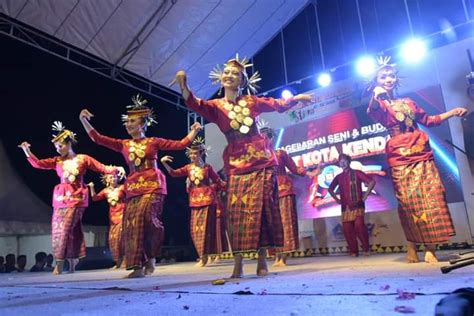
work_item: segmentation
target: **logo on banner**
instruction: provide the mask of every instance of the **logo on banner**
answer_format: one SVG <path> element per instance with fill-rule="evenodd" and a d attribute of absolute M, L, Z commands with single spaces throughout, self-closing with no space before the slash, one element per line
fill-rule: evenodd
<path fill-rule="evenodd" d="M 293 123 L 297 123 L 307 121 L 334 113 L 342 109 L 350 108 L 354 106 L 353 95 L 354 97 L 354 88 L 352 80 L 346 80 L 323 89 L 319 89 L 308 92 L 314 94 L 317 102 L 311 103 L 304 107 L 288 111 L 287 113 L 290 119 Z"/>

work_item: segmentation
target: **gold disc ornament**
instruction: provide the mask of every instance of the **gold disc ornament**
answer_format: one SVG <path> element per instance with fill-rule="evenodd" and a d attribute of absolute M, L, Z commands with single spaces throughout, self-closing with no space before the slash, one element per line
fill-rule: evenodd
<path fill-rule="evenodd" d="M 240 128 L 240 124 L 235 120 L 232 120 L 230 123 L 231 129 L 232 127 L 235 131 L 236 130 Z"/>
<path fill-rule="evenodd" d="M 401 112 L 397 112 L 395 115 L 396 120 L 400 121 L 398 122 L 403 122 L 405 119 L 405 115 Z"/>

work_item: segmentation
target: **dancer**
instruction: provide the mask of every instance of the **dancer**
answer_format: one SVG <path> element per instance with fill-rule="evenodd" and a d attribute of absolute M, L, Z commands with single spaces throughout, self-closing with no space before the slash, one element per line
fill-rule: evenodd
<path fill-rule="evenodd" d="M 360 240 L 365 256 L 370 255 L 368 230 L 365 224 L 364 218 L 365 212 L 365 201 L 372 191 L 375 185 L 375 181 L 368 175 L 361 171 L 352 169 L 350 165 L 352 158 L 344 153 L 339 156 L 339 165 L 342 169 L 342 173 L 338 174 L 333 180 L 327 190 L 337 203 L 341 205 L 341 216 L 343 227 L 343 233 L 348 245 L 350 256 L 357 257 L 359 254 L 357 238 Z M 362 193 L 362 182 L 367 185 L 366 193 Z M 336 196 L 335 190 L 338 185 L 340 197 Z"/>
<path fill-rule="evenodd" d="M 58 133 L 53 136 L 52 142 L 60 156 L 40 160 L 32 153 L 28 142 L 22 142 L 19 146 L 24 152 L 29 162 L 34 168 L 51 170 L 55 170 L 62 183 L 55 186 L 53 195 L 52 238 L 52 247 L 57 264 L 53 271 L 55 275 L 61 274 L 65 259 L 69 261 L 69 272 L 73 273 L 79 260 L 87 255 L 81 220 L 85 209 L 88 205 L 89 199 L 88 191 L 83 181 L 83 177 L 88 169 L 100 173 L 110 173 L 116 171 L 122 175 L 126 172 L 120 167 L 105 166 L 90 156 L 82 154 L 76 154 L 73 149 L 73 144 L 77 143 L 75 133 L 65 128 L 60 121 L 54 121 L 53 130 Z"/>
<path fill-rule="evenodd" d="M 439 125 L 443 121 L 455 116 L 464 116 L 468 110 L 461 108 L 456 108 L 438 115 L 429 115 L 412 100 L 408 98 L 395 98 L 394 91 L 399 82 L 396 66 L 390 63 L 390 57 L 382 57 L 378 59 L 379 66 L 368 88 L 373 94 L 368 107 L 368 114 L 373 120 L 382 124 L 387 128 L 391 137 L 386 146 L 386 151 L 388 163 L 391 169 L 392 179 L 398 204 L 398 213 L 408 244 L 407 263 L 420 262 L 416 250 L 416 244 L 425 244 L 426 249 L 424 261 L 430 263 L 438 262 L 435 252 L 437 244 L 448 241 L 451 236 L 455 235 L 455 229 L 447 205 L 444 188 L 434 161 L 433 153 L 430 147 L 428 135 L 419 128 L 418 123 L 427 127 Z"/>
<path fill-rule="evenodd" d="M 86 108 L 80 112 L 80 120 L 91 139 L 98 144 L 122 154 L 128 164 L 130 173 L 125 182 L 127 205 L 123 220 L 124 257 L 127 270 L 134 270 L 127 276 L 130 278 L 141 277 L 154 273 L 155 258 L 159 255 L 164 236 L 164 228 L 161 221 L 164 199 L 167 193 L 166 180 L 162 172 L 157 166 L 158 150 L 183 150 L 190 144 L 201 128 L 200 123 L 195 123 L 187 136 L 178 141 L 154 137 L 145 137 L 146 128 L 155 122 L 153 110 L 146 106 L 147 101 L 142 99 L 138 95 L 132 98 L 133 105 L 128 106 L 127 114 L 122 117 L 126 130 L 132 139 L 117 139 L 101 135 L 93 128 L 89 121 L 93 116 Z"/>
<path fill-rule="evenodd" d="M 311 101 L 311 95 L 301 94 L 287 100 L 268 98 L 262 98 L 250 95 L 243 97 L 242 92 L 245 88 L 249 94 L 256 91 L 256 83 L 260 79 L 257 72 L 249 79 L 245 69 L 251 65 L 246 59 L 240 60 L 238 56 L 234 59 L 229 60 L 224 66 L 223 70 L 217 66 L 211 73 L 211 78 L 224 89 L 224 98 L 209 100 L 203 100 L 196 97 L 192 94 L 187 84 L 187 77 L 185 71 L 179 71 L 176 75 L 174 82 L 178 82 L 187 107 L 203 116 L 207 121 L 215 123 L 226 137 L 228 144 L 223 155 L 225 169 L 229 179 L 226 210 L 228 218 L 228 231 L 234 256 L 234 269 L 231 277 L 239 278 L 243 276 L 243 269 L 242 252 L 258 251 L 257 275 L 263 276 L 268 273 L 265 257 L 266 253 L 265 247 L 282 246 L 283 233 L 280 215 L 278 208 L 275 167 L 277 163 L 276 157 L 265 138 L 258 131 L 255 121 L 260 113 L 273 111 L 284 112 L 300 101 L 304 103 Z"/>
<path fill-rule="evenodd" d="M 283 227 L 284 243 L 282 248 L 275 249 L 275 263 L 272 265 L 278 267 L 286 266 L 286 259 L 289 254 L 299 249 L 298 223 L 295 193 L 293 187 L 293 182 L 286 169 L 287 169 L 293 174 L 300 176 L 313 175 L 313 173 L 309 173 L 304 167 L 297 167 L 293 160 L 289 156 L 285 150 L 277 149 L 275 152 L 278 163 L 277 172 L 278 198 L 280 211 Z M 264 134 L 269 140 L 271 148 L 274 148 L 275 131 L 262 122 L 259 127 L 260 133 Z"/>
<path fill-rule="evenodd" d="M 123 214 L 126 206 L 125 197 L 125 186 L 119 183 L 121 179 L 115 172 L 111 174 L 106 174 L 102 175 L 102 182 L 106 187 L 97 194 L 95 191 L 95 187 L 93 182 L 88 183 L 91 195 L 92 201 L 100 201 L 106 199 L 109 205 L 109 219 L 110 223 L 108 239 L 109 243 L 109 247 L 113 259 L 116 264 L 114 268 L 118 269 L 122 266 L 123 256 L 122 229 Z"/>
<path fill-rule="evenodd" d="M 210 255 L 219 254 L 217 248 L 218 243 L 217 239 L 220 238 L 219 244 L 225 244 L 225 235 L 216 236 L 216 211 L 217 201 L 216 186 L 224 190 L 226 185 L 209 164 L 204 163 L 203 158 L 206 154 L 206 148 L 203 139 L 198 137 L 193 142 L 191 146 L 186 149 L 186 154 L 190 161 L 190 163 L 178 169 L 171 168 L 168 163 L 173 161 L 172 156 L 164 156 L 161 160 L 162 164 L 172 177 L 186 177 L 189 182 L 188 192 L 189 196 L 189 205 L 191 209 L 191 214 L 190 231 L 193 242 L 200 259 L 196 266 L 202 267 L 206 266 Z"/>

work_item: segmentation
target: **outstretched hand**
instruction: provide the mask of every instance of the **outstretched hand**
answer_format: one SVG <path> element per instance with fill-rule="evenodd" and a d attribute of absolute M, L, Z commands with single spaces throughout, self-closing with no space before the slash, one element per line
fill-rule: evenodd
<path fill-rule="evenodd" d="M 184 87 L 186 83 L 187 77 L 186 72 L 183 70 L 181 70 L 177 72 L 174 79 L 172 80 L 168 86 L 169 87 L 170 87 L 176 83 L 181 87 Z"/>
<path fill-rule="evenodd" d="M 124 168 L 120 166 L 116 167 L 118 177 L 121 179 L 124 179 L 122 178 L 126 177 L 126 172 Z"/>
<path fill-rule="evenodd" d="M 160 161 L 163 163 L 169 163 L 173 162 L 173 157 L 168 155 L 163 157 L 162 157 Z"/>
<path fill-rule="evenodd" d="M 86 119 L 88 122 L 94 115 L 90 112 L 88 111 L 90 110 L 84 109 L 80 112 L 79 118 L 82 119 Z"/>
<path fill-rule="evenodd" d="M 191 130 L 198 131 L 200 131 L 202 128 L 201 124 L 199 122 L 195 122 L 191 127 Z"/>
<path fill-rule="evenodd" d="M 452 109 L 451 112 L 453 116 L 456 116 L 461 117 L 465 116 L 468 110 L 466 108 L 460 107 L 459 107 Z"/>
<path fill-rule="evenodd" d="M 25 141 L 23 142 L 19 145 L 17 146 L 20 148 L 24 150 L 28 150 L 31 146 L 28 142 Z"/>

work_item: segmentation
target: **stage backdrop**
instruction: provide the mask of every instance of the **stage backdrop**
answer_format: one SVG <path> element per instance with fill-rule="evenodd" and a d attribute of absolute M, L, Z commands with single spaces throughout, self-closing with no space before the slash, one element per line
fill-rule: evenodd
<path fill-rule="evenodd" d="M 316 179 L 293 177 L 296 189 L 301 249 L 305 254 L 346 252 L 347 248 L 342 232 L 340 217 L 340 208 L 327 193 L 327 189 L 332 179 L 341 171 L 336 162 L 340 153 L 346 153 L 353 157 L 352 167 L 363 171 L 373 176 L 377 183 L 367 202 L 366 222 L 369 229 L 372 250 L 378 252 L 393 252 L 404 251 L 406 242 L 396 211 L 397 206 L 384 153 L 385 144 L 389 137 L 384 127 L 373 122 L 366 114 L 367 101 L 360 98 L 361 92 L 357 85 L 350 81 L 345 81 L 334 84 L 328 89 L 313 90 L 317 97 L 316 103 L 281 114 L 265 114 L 261 116 L 277 131 L 276 148 L 285 149 L 297 165 L 307 167 L 322 165 L 322 172 Z M 451 137 L 449 126 L 445 123 L 438 127 L 423 129 L 430 135 L 430 141 L 446 190 L 449 206 L 458 234 L 451 239 L 450 247 L 460 247 L 465 243 L 470 242 L 470 234 L 467 225 L 466 209 L 464 204 L 459 175 L 453 150 L 449 144 Z M 440 85 L 433 85 L 400 95 L 414 99 L 429 114 L 437 114 L 445 111 Z M 222 151 L 225 145 L 225 139 L 213 124 L 207 124 L 206 129 L 207 143 L 215 149 L 209 158 L 209 162 L 218 168 L 222 167 Z"/>

